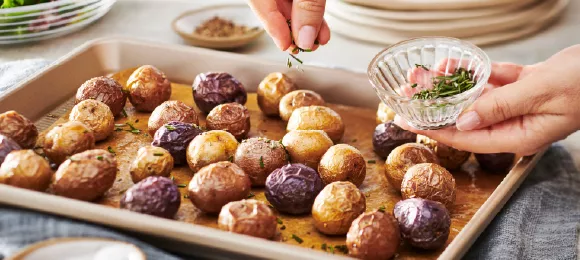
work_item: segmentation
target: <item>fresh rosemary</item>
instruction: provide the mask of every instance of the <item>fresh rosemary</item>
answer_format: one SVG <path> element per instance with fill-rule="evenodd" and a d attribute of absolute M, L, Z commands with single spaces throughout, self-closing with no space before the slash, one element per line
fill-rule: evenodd
<path fill-rule="evenodd" d="M 298 58 L 294 55 L 292 53 L 309 52 L 313 51 L 310 49 L 303 49 L 297 46 L 294 40 L 291 27 L 291 21 L 289 18 L 287 21 L 287 24 L 290 30 L 290 36 L 292 44 L 296 47 L 292 50 L 292 52 L 290 55 L 290 57 L 294 59 L 296 61 L 301 64 L 303 64 L 303 61 Z M 288 68 L 291 68 L 293 65 L 290 59 L 291 58 L 287 58 L 287 64 Z M 318 40 L 315 40 L 314 44 L 317 45 L 319 44 Z"/>
<path fill-rule="evenodd" d="M 475 86 L 477 82 L 474 78 L 474 74 L 473 70 L 467 70 L 463 68 L 458 68 L 451 75 L 445 76 L 437 76 L 432 79 L 433 83 L 433 89 L 425 89 L 413 95 L 413 99 L 422 99 L 422 100 L 439 98 L 448 97 L 462 93 L 469 90 Z"/>

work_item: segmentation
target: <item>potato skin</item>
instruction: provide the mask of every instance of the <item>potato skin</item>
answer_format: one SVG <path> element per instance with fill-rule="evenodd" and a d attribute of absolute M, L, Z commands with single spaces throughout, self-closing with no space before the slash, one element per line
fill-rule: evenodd
<path fill-rule="evenodd" d="M 479 164 L 481 168 L 487 171 L 504 173 L 508 171 L 511 167 L 514 162 L 515 158 L 515 154 L 511 153 L 496 153 L 494 154 L 475 154 L 475 157 Z"/>
<path fill-rule="evenodd" d="M 278 72 L 274 72 L 267 75 L 260 83 L 257 89 L 257 101 L 259 107 L 263 113 L 269 116 L 279 116 L 280 101 L 283 96 L 297 89 L 297 87 L 294 83 L 289 77 L 282 73 Z"/>
<path fill-rule="evenodd" d="M 454 170 L 459 168 L 470 158 L 471 152 L 464 151 L 458 150 L 454 148 L 441 143 L 422 135 L 417 135 L 417 142 L 425 145 L 434 151 L 440 161 L 440 165 L 450 170 Z"/>
<path fill-rule="evenodd" d="M 223 161 L 233 160 L 238 144 L 238 143 L 234 136 L 228 132 L 221 130 L 210 130 L 212 131 L 205 132 L 195 137 L 188 146 L 186 152 L 187 162 L 190 168 L 194 173 L 199 171 L 203 167 L 216 162 Z"/>
<path fill-rule="evenodd" d="M 298 130 L 324 130 L 335 144 L 343 138 L 345 127 L 340 115 L 330 108 L 321 106 L 309 106 L 295 109 L 288 122 L 287 131 Z"/>
<path fill-rule="evenodd" d="M 252 185 L 257 187 L 264 186 L 267 177 L 275 170 L 289 163 L 288 155 L 284 147 L 280 142 L 271 140 L 264 138 L 256 137 L 242 141 L 238 146 L 234 158 L 234 162 L 242 168 L 250 178 Z"/>
<path fill-rule="evenodd" d="M 362 214 L 354 220 L 346 236 L 346 244 L 349 250 L 349 255 L 356 258 L 368 260 L 381 259 L 390 259 L 397 251 L 400 241 L 400 236 L 398 224 L 394 217 L 387 213 L 379 211 L 374 211 Z"/>
<path fill-rule="evenodd" d="M 38 131 L 36 127 L 32 122 L 22 115 L 15 111 L 8 111 L 0 114 L 0 134 L 4 135 L 10 138 L 20 145 L 19 146 L 25 149 L 33 148 L 36 143 L 38 136 Z"/>
<path fill-rule="evenodd" d="M 448 210 L 441 203 L 424 199 L 415 198 L 399 201 L 394 208 L 394 214 L 399 224 L 402 238 L 408 243 L 414 247 L 429 250 L 437 249 L 443 247 L 448 239 L 451 223 L 451 219 Z"/>
<path fill-rule="evenodd" d="M 276 217 L 273 212 L 266 203 L 251 199 L 249 200 L 244 200 L 227 203 L 221 210 L 218 219 L 218 225 L 220 229 L 231 232 L 267 239 L 271 239 L 275 236 L 277 226 Z"/>
<path fill-rule="evenodd" d="M 92 201 L 104 195 L 112 186 L 115 180 L 117 169 L 117 163 L 112 154 L 107 151 L 99 149 L 95 149 L 82 152 L 74 155 L 69 159 L 60 165 L 54 176 L 52 187 L 55 194 L 66 197 L 86 201 Z"/>
<path fill-rule="evenodd" d="M 318 167 L 318 171 L 324 183 L 327 184 L 337 181 L 350 181 L 358 187 L 362 184 L 366 176 L 366 162 L 361 152 L 354 147 L 346 144 L 338 144 L 329 148 L 322 157 Z"/>
<path fill-rule="evenodd" d="M 93 149 L 95 145 L 95 138 L 93 132 L 83 123 L 76 121 L 70 121 L 63 124 L 57 125 L 46 134 L 44 141 L 44 151 L 47 157 L 54 163 L 59 164 L 65 161 L 70 156 L 88 150 Z"/>
<path fill-rule="evenodd" d="M 396 115 L 396 113 L 385 104 L 381 101 L 378 106 L 377 112 L 376 115 L 376 123 L 379 124 L 385 123 L 389 121 L 392 121 Z"/>
<path fill-rule="evenodd" d="M 108 106 L 100 101 L 90 99 L 88 100 L 84 100 L 75 105 L 72 109 L 69 115 L 69 121 L 78 121 L 84 124 L 93 132 L 96 141 L 104 140 L 113 133 L 115 123 L 113 114 Z"/>
<path fill-rule="evenodd" d="M 223 130 L 232 134 L 236 139 L 241 140 L 246 137 L 250 130 L 251 125 L 250 122 L 250 111 L 244 106 L 237 103 L 226 103 L 214 107 L 207 116 L 206 121 L 208 130 Z"/>
<path fill-rule="evenodd" d="M 280 99 L 279 108 L 279 115 L 284 121 L 288 121 L 292 114 L 294 110 L 300 107 L 313 106 L 324 106 L 325 102 L 323 98 L 317 93 L 313 91 L 309 90 L 295 90 L 285 95 Z"/>
<path fill-rule="evenodd" d="M 129 92 L 129 100 L 131 103 L 138 111 L 151 112 L 158 106 L 170 98 L 172 91 L 170 82 L 162 71 L 151 65 L 145 65 L 136 69 L 131 75 L 127 81 L 125 92 Z"/>
<path fill-rule="evenodd" d="M 416 142 L 417 138 L 416 134 L 409 131 L 403 129 L 398 126 L 392 121 L 388 121 L 388 122 L 377 125 L 373 133 L 373 137 L 372 141 L 373 145 L 373 149 L 377 155 L 385 158 L 397 147 L 406 143 L 412 143 Z"/>
<path fill-rule="evenodd" d="M 174 162 L 173 158 L 170 153 L 166 150 L 160 147 L 152 146 L 144 146 L 139 149 L 136 157 L 130 166 L 130 171 L 131 177 L 133 182 L 136 183 L 148 177 L 153 176 L 159 176 L 168 177 L 173 169 Z"/>
<path fill-rule="evenodd" d="M 193 204 L 199 209 L 208 213 L 219 213 L 223 206 L 232 201 L 238 201 L 247 198 L 251 190 L 251 184 L 250 179 L 246 173 L 237 165 L 227 161 L 223 161 L 208 165 L 200 169 L 193 177 L 188 186 L 189 197 Z"/>
<path fill-rule="evenodd" d="M 321 158 L 328 149 L 333 145 L 332 141 L 324 131 L 318 130 L 295 130 L 289 132 L 283 137 L 282 142 L 290 156 L 290 160 L 294 163 L 300 163 L 317 170 Z"/>
<path fill-rule="evenodd" d="M 302 164 L 289 164 L 277 169 L 268 176 L 266 183 L 266 188 L 265 195 L 268 201 L 280 212 L 297 215 L 302 214 L 309 213 L 316 197 L 324 187 L 323 183 L 318 174 L 315 170 Z"/>
<path fill-rule="evenodd" d="M 118 116 L 120 114 L 126 103 L 127 98 L 120 83 L 111 78 L 102 76 L 90 79 L 81 85 L 77 91 L 75 98 L 75 104 L 88 99 L 95 99 L 104 103 L 110 108 L 114 116 Z"/>
<path fill-rule="evenodd" d="M 154 109 L 148 120 L 148 130 L 150 135 L 153 136 L 158 129 L 165 124 L 174 121 L 199 125 L 198 116 L 193 108 L 180 101 L 174 100 L 166 101 Z"/>
<path fill-rule="evenodd" d="M 421 198 L 439 202 L 443 204 L 448 208 L 452 207 L 455 201 L 456 191 L 455 179 L 447 170 L 438 164 L 430 163 L 421 163 L 410 167 L 407 171 L 402 182 L 401 192 L 403 199 L 414 198 Z"/>
<path fill-rule="evenodd" d="M 366 210 L 366 202 L 364 194 L 351 182 L 334 182 L 329 184 L 319 193 L 314 202 L 312 209 L 312 216 L 314 220 L 315 227 L 322 233 L 329 235 L 343 235 L 347 233 L 353 221 Z"/>
<path fill-rule="evenodd" d="M 175 121 L 165 124 L 156 131 L 151 145 L 164 148 L 170 153 L 173 158 L 174 164 L 179 165 L 186 163 L 186 153 L 187 147 L 193 138 L 201 134 L 204 131 L 196 125 L 190 123 L 186 123 Z"/>
<path fill-rule="evenodd" d="M 202 112 L 207 113 L 211 111 L 215 107 L 221 104 L 235 102 L 244 105 L 247 100 L 247 94 L 244 85 L 229 73 L 221 72 L 209 72 L 197 74 L 192 87 L 193 89 L 193 97 L 196 105 Z"/>
<path fill-rule="evenodd" d="M 400 190 L 401 188 L 401 183 L 405 174 L 409 168 L 416 164 L 423 163 L 439 163 L 439 161 L 435 154 L 427 147 L 425 145 L 413 143 L 407 143 L 395 148 L 389 155 L 385 164 L 385 173 L 388 181 L 395 189 Z"/>
<path fill-rule="evenodd" d="M 15 141 L 8 137 L 1 134 L 0 135 L 0 164 L 4 162 L 7 155 L 11 152 L 15 150 L 20 150 L 21 148 Z"/>
<path fill-rule="evenodd" d="M 37 154 L 32 150 L 16 150 L 18 151 L 13 151 L 7 156 L 5 161 L 0 168 L 0 183 L 2 183 L 17 187 L 39 191 L 43 191 L 47 189 L 52 177 L 53 173 L 48 162 L 44 158 Z"/>
<path fill-rule="evenodd" d="M 146 178 L 134 185 L 126 191 L 120 201 L 120 208 L 127 209 L 136 212 L 170 219 L 174 218 L 181 204 L 181 195 L 177 187 L 171 179 L 160 176 L 151 176 Z"/>

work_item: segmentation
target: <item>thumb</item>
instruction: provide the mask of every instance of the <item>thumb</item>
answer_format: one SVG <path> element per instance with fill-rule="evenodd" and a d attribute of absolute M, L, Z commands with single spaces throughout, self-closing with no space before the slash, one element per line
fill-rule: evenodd
<path fill-rule="evenodd" d="M 323 22 L 325 7 L 325 0 L 294 0 L 292 10 L 292 31 L 294 32 L 295 42 L 297 46 L 303 49 L 311 49 L 314 47 L 314 43 L 317 38 L 319 32 Z"/>

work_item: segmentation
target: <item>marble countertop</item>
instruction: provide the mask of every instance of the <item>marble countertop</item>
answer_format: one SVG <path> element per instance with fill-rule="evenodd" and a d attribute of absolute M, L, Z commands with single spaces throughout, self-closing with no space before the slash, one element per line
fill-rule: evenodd
<path fill-rule="evenodd" d="M 241 0 L 214 0 L 210 1 L 196 0 L 119 0 L 108 14 L 96 23 L 78 32 L 47 41 L 9 46 L 0 46 L 0 62 L 31 58 L 41 58 L 53 60 L 67 53 L 76 47 L 91 39 L 107 36 L 120 35 L 176 44 L 185 44 L 183 40 L 171 30 L 170 24 L 173 19 L 184 11 L 206 5 L 210 2 L 214 4 L 228 2 L 245 2 Z M 493 60 L 515 62 L 525 64 L 531 64 L 545 59 L 563 48 L 580 43 L 580 1 L 572 0 L 564 15 L 554 24 L 538 34 L 508 43 L 489 46 L 483 48 Z M 311 64 L 322 64 L 348 68 L 352 70 L 365 71 L 368 64 L 374 55 L 386 46 L 360 42 L 334 34 L 329 44 L 314 52 L 301 54 Z M 238 51 L 239 52 L 266 59 L 285 62 L 287 55 L 277 49 L 269 37 L 265 35 L 254 44 Z M 580 133 L 576 133 L 561 142 L 572 153 L 577 165 L 580 169 Z"/>

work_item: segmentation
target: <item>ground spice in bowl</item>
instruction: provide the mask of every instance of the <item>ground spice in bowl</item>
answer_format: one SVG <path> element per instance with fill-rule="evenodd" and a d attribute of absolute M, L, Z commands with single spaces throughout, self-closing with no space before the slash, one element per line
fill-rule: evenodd
<path fill-rule="evenodd" d="M 233 21 L 225 19 L 224 19 L 217 16 L 205 21 L 195 29 L 194 33 L 201 36 L 215 38 L 225 38 L 229 37 L 240 36 L 254 32 L 259 30 L 259 27 L 255 27 L 251 28 L 247 26 L 243 25 L 236 25 Z"/>

